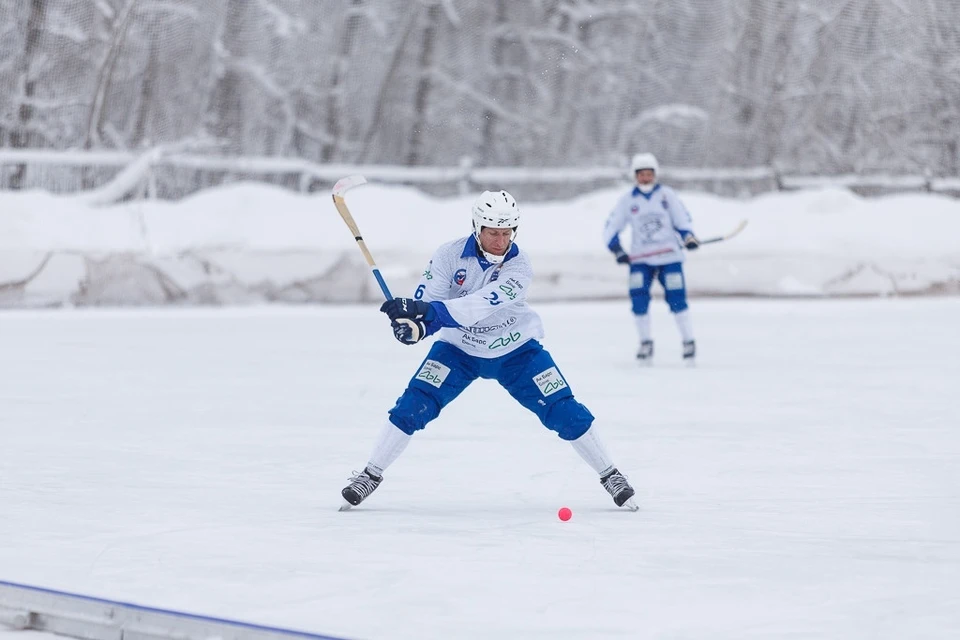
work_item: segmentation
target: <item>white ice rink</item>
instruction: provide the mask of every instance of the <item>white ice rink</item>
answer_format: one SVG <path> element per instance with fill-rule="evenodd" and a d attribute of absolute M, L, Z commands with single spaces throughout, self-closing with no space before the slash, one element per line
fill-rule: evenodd
<path fill-rule="evenodd" d="M 692 300 L 700 357 L 696 370 L 680 367 L 678 334 L 660 299 L 653 302 L 657 366 L 639 370 L 631 359 L 635 339 L 627 302 L 541 305 L 549 348 L 579 399 L 591 408 L 618 464 L 639 490 L 640 512 L 617 511 L 592 471 L 571 450 L 491 382 L 479 381 L 415 439 L 368 502 L 351 512 L 338 513 L 339 491 L 352 470 L 361 468 L 385 416 L 428 348 L 399 346 L 376 307 L 20 312 L 0 313 L 0 579 L 161 607 L 354 638 L 645 638 L 740 640 L 747 638 L 956 639 L 960 633 L 960 298 L 832 301 Z M 562 505 L 575 513 L 565 524 L 555 514 Z"/>

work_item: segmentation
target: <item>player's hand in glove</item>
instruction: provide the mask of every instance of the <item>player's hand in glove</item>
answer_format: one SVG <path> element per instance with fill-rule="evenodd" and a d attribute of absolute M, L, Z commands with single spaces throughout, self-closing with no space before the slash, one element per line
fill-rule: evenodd
<path fill-rule="evenodd" d="M 622 264 L 630 264 L 630 256 L 626 252 L 621 249 L 614 252 L 615 258 L 617 263 Z"/>
<path fill-rule="evenodd" d="M 426 324 L 436 318 L 436 313 L 429 303 L 409 298 L 396 298 L 385 302 L 380 306 L 380 311 L 386 314 L 391 320 L 391 326 L 397 340 L 404 344 L 411 345 L 416 343 L 423 339 L 427 334 Z"/>
<path fill-rule="evenodd" d="M 426 336 L 426 327 L 422 321 L 405 318 L 399 318 L 392 321 L 391 325 L 396 339 L 403 344 L 410 345 L 416 344 Z"/>
<path fill-rule="evenodd" d="M 688 231 L 682 231 L 681 234 L 681 238 L 685 248 L 688 250 L 694 250 L 698 248 L 700 244 L 700 242 L 692 232 Z"/>
<path fill-rule="evenodd" d="M 436 314 L 434 310 L 429 303 L 418 300 L 407 298 L 394 298 L 383 303 L 380 308 L 380 311 L 386 314 L 393 322 L 400 318 L 429 322 L 435 318 Z"/>

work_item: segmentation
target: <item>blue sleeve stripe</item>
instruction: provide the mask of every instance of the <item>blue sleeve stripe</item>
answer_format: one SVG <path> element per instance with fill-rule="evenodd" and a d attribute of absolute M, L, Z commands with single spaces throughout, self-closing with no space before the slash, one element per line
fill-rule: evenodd
<path fill-rule="evenodd" d="M 619 234 L 616 234 L 613 238 L 608 245 L 608 250 L 615 252 L 621 251 L 622 249 L 619 239 Z"/>
<path fill-rule="evenodd" d="M 459 323 L 452 318 L 445 305 L 439 301 L 433 301 L 430 304 L 436 314 L 434 319 L 427 323 L 428 335 L 431 335 L 443 327 L 460 327 Z"/>

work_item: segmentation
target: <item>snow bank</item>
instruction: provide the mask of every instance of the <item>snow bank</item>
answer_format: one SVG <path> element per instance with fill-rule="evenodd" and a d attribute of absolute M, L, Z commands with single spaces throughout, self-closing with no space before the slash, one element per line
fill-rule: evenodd
<path fill-rule="evenodd" d="M 0 306 L 223 304 L 373 301 L 380 294 L 353 240 L 326 193 L 304 195 L 252 182 L 209 190 L 177 202 L 143 201 L 108 207 L 92 207 L 83 196 L 61 197 L 42 192 L 0 193 Z M 733 240 L 704 247 L 690 255 L 686 265 L 691 295 L 822 296 L 929 294 L 960 291 L 960 201 L 932 194 L 914 194 L 865 199 L 839 188 L 772 194 L 747 200 L 727 199 L 701 193 L 682 192 L 701 238 L 723 234 L 748 218 L 747 230 Z M 603 221 L 622 189 L 606 189 L 561 202 L 522 205 L 524 218 L 517 242 L 531 253 L 538 278 L 532 297 L 541 300 L 625 297 L 626 269 L 614 263 L 600 240 Z M 469 205 L 473 197 L 437 199 L 406 187 L 367 185 L 349 192 L 347 200 L 366 240 L 394 293 L 411 292 L 433 249 L 442 242 L 469 232 Z"/>

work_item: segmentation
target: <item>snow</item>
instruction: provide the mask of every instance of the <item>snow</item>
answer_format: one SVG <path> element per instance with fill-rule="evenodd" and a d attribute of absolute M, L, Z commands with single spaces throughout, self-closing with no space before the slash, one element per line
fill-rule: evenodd
<path fill-rule="evenodd" d="M 62 637 L 54 634 L 34 631 L 6 630 L 0 625 L 0 640 L 62 640 Z"/>
<path fill-rule="evenodd" d="M 0 193 L 0 289 L 3 306 L 27 306 L 215 301 L 230 304 L 269 301 L 373 300 L 377 290 L 356 285 L 369 279 L 367 267 L 326 192 L 302 194 L 252 183 L 241 183 L 201 192 L 181 201 L 139 201 L 107 207 L 91 207 L 83 196 L 57 196 L 40 192 Z M 866 199 L 838 187 L 794 192 L 777 192 L 750 199 L 729 199 L 698 192 L 682 192 L 701 238 L 725 234 L 747 218 L 747 230 L 730 241 L 710 245 L 690 254 L 686 267 L 690 291 L 699 295 L 836 296 L 957 292 L 960 285 L 960 201 L 934 194 L 908 194 Z M 573 200 L 521 203 L 524 217 L 518 241 L 531 254 L 540 279 L 532 294 L 536 300 L 603 299 L 625 296 L 625 271 L 613 261 L 599 239 L 603 222 L 622 188 L 591 191 Z M 435 245 L 469 232 L 469 207 L 473 197 L 434 198 L 408 187 L 368 184 L 350 191 L 346 199 L 382 272 L 392 274 L 391 289 L 410 292 Z M 177 291 L 170 301 L 160 290 Z"/>
<path fill-rule="evenodd" d="M 627 301 L 540 304 L 549 348 L 579 399 L 590 408 L 616 462 L 639 490 L 639 513 L 618 511 L 582 460 L 490 381 L 477 381 L 414 440 L 370 499 L 354 511 L 339 513 L 339 492 L 351 470 L 363 465 L 388 410 L 426 353 L 426 346 L 404 347 L 394 341 L 384 319 L 372 305 L 114 310 L 6 311 L 0 315 L 0 434 L 0 578 L 131 602 L 354 638 L 714 638 L 952 639 L 960 636 L 960 436 L 955 392 L 960 375 L 960 298 L 833 300 L 691 300 L 700 356 L 696 369 L 680 367 L 680 340 L 661 300 L 652 307 L 657 356 L 655 367 L 640 370 L 631 359 L 635 338 Z M 818 194 L 820 215 L 854 228 L 846 197 Z M 903 253 L 934 254 L 945 247 L 935 238 L 923 243 L 908 230 Z M 554 236 L 561 247 L 581 246 L 590 223 Z M 419 229 L 414 251 L 426 250 L 440 231 Z M 778 225 L 757 221 L 753 233 L 769 239 Z M 398 222 L 374 233 L 379 241 L 406 227 Z M 854 244 L 888 237 L 869 228 Z M 565 524 L 555 514 L 564 505 L 574 512 Z M 784 211 L 769 214 L 803 231 Z M 30 640 L 33 635 L 9 633 L 1 640 Z M 880 217 L 897 206 L 874 203 Z"/>

